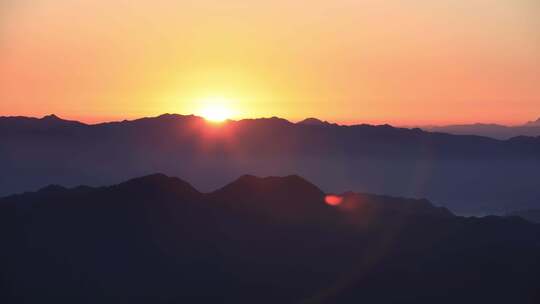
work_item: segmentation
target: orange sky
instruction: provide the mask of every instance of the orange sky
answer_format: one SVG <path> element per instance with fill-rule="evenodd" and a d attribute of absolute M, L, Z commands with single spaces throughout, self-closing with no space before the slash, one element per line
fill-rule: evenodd
<path fill-rule="evenodd" d="M 338 0 L 328 1 L 312 0 L 234 1 L 218 0 L 169 1 L 29 0 L 0 0 L 0 115 L 19 115 L 40 116 L 51 113 L 91 122 L 172 113 L 197 113 L 209 98 L 225 100 L 236 118 L 278 116 L 294 120 L 311 116 L 342 123 L 440 124 L 474 122 L 522 123 L 540 116 L 540 3 L 536 0 Z"/>

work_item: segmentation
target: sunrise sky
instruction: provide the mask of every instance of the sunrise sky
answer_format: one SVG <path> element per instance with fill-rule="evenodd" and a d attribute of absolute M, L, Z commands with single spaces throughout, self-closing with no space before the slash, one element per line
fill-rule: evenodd
<path fill-rule="evenodd" d="M 219 100 L 234 118 L 279 116 L 292 120 L 313 116 L 340 123 L 438 124 L 480 122 L 517 124 L 540 117 L 540 2 L 536 0 L 331 0 L 249 0 L 144 1 L 54 0 L 0 0 L 0 115 L 42 116 L 51 113 L 88 122 L 156 115 L 167 112 L 184 114 L 199 113 L 207 104 Z"/>

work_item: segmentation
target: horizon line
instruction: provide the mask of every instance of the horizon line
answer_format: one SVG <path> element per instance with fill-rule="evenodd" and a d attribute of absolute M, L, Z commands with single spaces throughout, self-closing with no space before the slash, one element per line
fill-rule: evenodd
<path fill-rule="evenodd" d="M 437 127 L 457 126 L 466 125 L 493 125 L 505 127 L 522 127 L 530 123 L 535 121 L 535 119 L 515 124 L 509 124 L 493 122 L 484 122 L 480 121 L 470 122 L 440 123 L 400 123 L 384 122 L 380 120 L 348 121 L 341 122 L 328 120 L 312 116 L 308 116 L 300 119 L 291 119 L 282 117 L 275 115 L 270 116 L 248 117 L 234 117 L 224 120 L 235 122 L 246 120 L 269 119 L 275 118 L 285 120 L 293 124 L 296 124 L 308 119 L 315 119 L 325 123 L 334 124 L 340 126 L 371 125 L 387 125 L 406 128 Z M 147 118 L 156 118 L 167 115 L 188 116 L 193 116 L 202 119 L 206 119 L 202 116 L 193 113 L 189 114 L 173 113 L 166 112 L 161 114 L 121 117 L 114 115 L 104 116 L 100 119 L 96 117 L 93 119 L 85 118 L 84 116 L 56 114 L 56 113 L 45 114 L 41 116 L 25 115 L 0 115 L 0 118 L 22 118 L 41 119 L 53 116 L 65 121 L 73 121 L 89 125 L 96 125 L 110 123 L 116 123 L 128 121 L 134 121 Z M 540 117 L 536 121 L 540 121 Z"/>

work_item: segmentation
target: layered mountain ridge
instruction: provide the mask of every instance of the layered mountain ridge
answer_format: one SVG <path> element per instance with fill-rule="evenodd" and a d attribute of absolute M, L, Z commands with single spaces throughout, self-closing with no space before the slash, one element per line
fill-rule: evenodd
<path fill-rule="evenodd" d="M 367 192 L 406 197 L 427 198 L 460 214 L 505 214 L 514 210 L 539 208 L 540 189 L 536 182 L 540 177 L 540 137 L 518 137 L 508 140 L 499 140 L 476 136 L 463 136 L 426 132 L 419 129 L 396 128 L 388 125 L 375 126 L 367 125 L 342 126 L 314 120 L 296 124 L 280 118 L 248 119 L 215 124 L 193 115 L 164 114 L 160 116 L 127 121 L 87 125 L 50 116 L 41 119 L 14 117 L 0 118 L 0 165 L 3 170 L 0 180 L 0 196 L 36 189 L 52 183 L 70 187 L 80 184 L 96 186 L 114 183 L 151 172 L 161 172 L 176 176 L 189 176 L 196 187 L 207 192 L 246 172 L 262 176 L 299 174 L 315 182 L 326 192 L 342 192 L 352 189 Z"/>
<path fill-rule="evenodd" d="M 535 303 L 539 298 L 537 280 L 540 270 L 540 226 L 512 217 L 465 218 L 451 214 L 447 209 L 433 206 L 429 201 L 358 193 L 327 194 L 298 175 L 261 178 L 247 174 L 223 187 L 207 193 L 200 192 L 183 180 L 161 174 L 152 174 L 110 186 L 69 188 L 50 186 L 37 191 L 0 198 L 0 237 L 3 247 L 0 256 L 1 281 L 0 300 L 4 303 L 27 303 L 41 301 L 60 303 L 88 302 L 101 303 L 213 303 L 217 301 L 232 303 L 347 303 L 367 302 L 388 303 L 432 303 L 434 299 L 443 303 L 486 301 L 493 303 Z M 342 199 L 339 203 L 326 201 L 329 195 Z"/>

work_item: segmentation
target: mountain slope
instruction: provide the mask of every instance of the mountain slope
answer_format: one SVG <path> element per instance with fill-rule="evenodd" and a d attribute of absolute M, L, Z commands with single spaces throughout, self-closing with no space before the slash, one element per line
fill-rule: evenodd
<path fill-rule="evenodd" d="M 458 217 L 425 201 L 356 193 L 334 194 L 344 198 L 343 202 L 335 206 L 323 205 L 318 187 L 297 176 L 261 178 L 246 175 L 217 191 L 202 194 L 182 180 L 161 175 L 150 175 L 113 186 L 65 188 L 52 185 L 39 191 L 0 199 L 0 238 L 4 247 L 0 254 L 0 296 L 3 303 L 29 303 L 39 301 L 62 303 L 86 302 L 101 303 L 356 303 L 422 303 L 468 301 L 499 303 L 535 303 L 538 299 L 538 277 L 540 273 L 540 226 L 514 218 L 491 217 L 483 218 L 466 218 Z"/>
<path fill-rule="evenodd" d="M 162 172 L 177 176 L 190 176 L 195 186 L 206 191 L 217 188 L 235 177 L 248 172 L 258 175 L 286 175 L 297 173 L 314 181 L 327 192 L 341 192 L 351 189 L 397 196 L 425 197 L 460 214 L 504 214 L 512 210 L 538 208 L 540 191 L 536 181 L 540 178 L 540 138 L 520 137 L 504 141 L 478 136 L 458 136 L 412 129 L 396 128 L 387 125 L 375 126 L 367 125 L 343 126 L 324 124 L 295 124 L 281 118 L 252 119 L 212 124 L 199 117 L 169 114 L 159 116 L 128 121 L 88 125 L 66 121 L 56 118 L 0 118 L 0 168 L 0 195 L 6 195 L 38 188 L 52 183 L 71 187 L 81 184 L 96 186 L 115 183 L 133 176 L 145 175 L 151 172 Z M 54 127 L 48 127 L 48 120 L 54 121 Z"/>
<path fill-rule="evenodd" d="M 515 216 L 520 217 L 529 221 L 537 223 L 540 223 L 540 209 L 533 209 L 529 210 L 520 210 L 509 213 L 508 216 Z"/>

